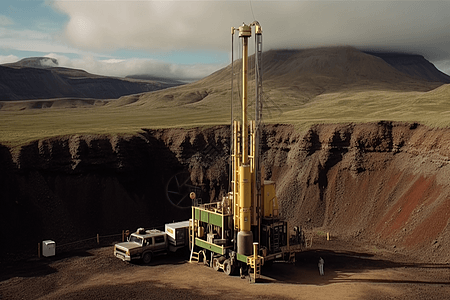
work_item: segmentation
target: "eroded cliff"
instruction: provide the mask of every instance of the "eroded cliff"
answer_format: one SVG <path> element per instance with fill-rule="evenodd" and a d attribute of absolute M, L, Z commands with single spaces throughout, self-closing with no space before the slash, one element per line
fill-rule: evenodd
<path fill-rule="evenodd" d="M 0 146 L 1 214 L 3 237 L 12 243 L 3 252 L 27 249 L 34 250 L 38 241 L 52 238 L 60 243 L 100 234 L 107 234 L 127 229 L 159 226 L 170 221 L 190 218 L 189 204 L 184 197 L 190 191 L 195 190 L 205 203 L 227 192 L 229 180 L 229 126 L 219 126 L 210 128 L 146 130 L 134 136 L 70 136 L 38 141 L 17 149 Z M 432 129 L 416 124 L 381 122 L 366 124 L 316 125 L 303 134 L 290 125 L 268 125 L 263 129 L 263 162 L 266 178 L 277 181 L 277 193 L 283 215 L 293 224 L 297 224 L 309 229 L 320 228 L 340 238 L 364 241 L 422 257 L 427 260 L 446 262 L 450 261 L 450 253 L 448 249 L 450 200 L 448 182 L 450 151 L 450 137 L 447 129 Z"/>

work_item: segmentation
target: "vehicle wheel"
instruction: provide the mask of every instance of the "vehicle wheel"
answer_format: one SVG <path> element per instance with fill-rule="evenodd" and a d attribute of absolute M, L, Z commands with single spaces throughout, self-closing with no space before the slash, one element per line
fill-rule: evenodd
<path fill-rule="evenodd" d="M 149 264 L 151 262 L 152 258 L 152 253 L 150 252 L 146 252 L 148 253 L 145 253 L 142 259 L 143 263 L 145 264 Z"/>
<path fill-rule="evenodd" d="M 226 259 L 223 264 L 223 269 L 225 274 L 230 276 L 231 275 L 232 275 L 234 270 L 234 266 L 231 265 L 231 261 L 228 259 Z"/>
<path fill-rule="evenodd" d="M 214 270 L 219 271 L 220 269 L 219 259 L 218 258 L 214 258 L 213 261 L 213 268 Z"/>

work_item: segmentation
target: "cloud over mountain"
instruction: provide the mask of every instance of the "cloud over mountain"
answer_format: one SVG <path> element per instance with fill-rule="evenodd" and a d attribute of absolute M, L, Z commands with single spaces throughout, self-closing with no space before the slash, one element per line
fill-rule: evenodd
<path fill-rule="evenodd" d="M 69 15 L 70 20 L 65 29 L 66 38 L 72 43 L 87 49 L 122 48 L 157 50 L 190 49 L 213 49 L 224 50 L 229 48 L 230 40 L 230 27 L 253 21 L 253 15 L 262 25 L 265 38 L 265 49 L 282 48 L 304 48 L 322 46 L 349 45 L 365 49 L 380 48 L 385 50 L 406 51 L 421 54 L 432 60 L 442 59 L 450 57 L 450 31 L 448 31 L 448 15 L 450 11 L 450 2 L 444 1 L 255 1 L 251 3 L 247 1 L 103 1 L 84 2 L 82 6 L 78 1 L 58 1 L 53 4 L 60 10 Z"/>

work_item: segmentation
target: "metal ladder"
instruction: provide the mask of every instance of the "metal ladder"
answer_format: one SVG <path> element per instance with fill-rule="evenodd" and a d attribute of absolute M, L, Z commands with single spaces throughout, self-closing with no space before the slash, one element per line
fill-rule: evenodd
<path fill-rule="evenodd" d="M 201 251 L 197 252 L 194 251 L 195 245 L 195 232 L 198 226 L 198 220 L 196 220 L 194 219 L 190 225 L 189 230 L 189 241 L 191 248 L 191 250 L 189 262 L 197 261 L 197 263 L 198 263 L 200 259 L 200 255 Z"/>
<path fill-rule="evenodd" d="M 261 278 L 261 259 L 260 255 L 256 260 L 253 256 L 247 258 L 247 263 L 249 266 L 251 271 L 252 269 L 253 271 L 254 272 L 249 272 L 250 279 L 250 283 L 251 282 L 255 283 L 257 279 Z"/>
<path fill-rule="evenodd" d="M 201 251 L 199 252 L 194 252 L 194 247 L 192 247 L 190 255 L 190 259 L 189 261 L 190 263 L 194 261 L 199 262 L 200 258 Z"/>
<path fill-rule="evenodd" d="M 279 242 L 280 233 L 278 227 L 274 227 L 273 230 L 273 240 L 272 242 L 273 246 L 273 250 L 275 251 L 279 251 L 280 247 Z"/>

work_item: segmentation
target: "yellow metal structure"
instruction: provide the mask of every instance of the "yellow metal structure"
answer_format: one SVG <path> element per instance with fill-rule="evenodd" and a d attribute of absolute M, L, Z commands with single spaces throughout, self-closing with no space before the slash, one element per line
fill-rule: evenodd
<path fill-rule="evenodd" d="M 234 122 L 234 160 L 233 164 L 234 184 L 234 194 L 236 213 L 240 216 L 235 218 L 235 226 L 238 231 L 250 231 L 255 215 L 251 212 L 255 206 L 253 196 L 254 172 L 254 162 L 249 160 L 249 154 L 251 158 L 254 150 L 253 142 L 250 148 L 252 153 L 249 153 L 249 136 L 248 105 L 248 38 L 251 37 L 251 25 L 242 24 L 239 28 L 239 36 L 242 40 L 242 115 L 241 124 Z"/>
<path fill-rule="evenodd" d="M 251 231 L 251 204 L 252 206 L 251 199 L 252 201 L 251 194 L 251 181 L 250 165 L 241 165 L 239 168 L 239 174 L 241 191 L 239 195 L 239 208 L 240 206 L 239 213 L 240 217 L 239 218 L 239 230 L 246 231 Z"/>
<path fill-rule="evenodd" d="M 236 30 L 242 40 L 242 74 L 241 105 L 242 109 L 240 121 L 232 119 L 231 190 L 221 201 L 217 201 L 206 204 L 196 204 L 192 209 L 192 217 L 190 233 L 191 253 L 191 261 L 198 261 L 203 255 L 203 261 L 216 270 L 222 270 L 228 275 L 232 274 L 239 267 L 242 273 L 250 269 L 250 277 L 253 282 L 261 276 L 261 266 L 267 261 L 284 258 L 286 253 L 290 255 L 288 222 L 279 219 L 277 201 L 274 182 L 264 181 L 262 177 L 260 158 L 261 113 L 262 83 L 261 75 L 262 31 L 258 21 L 252 23 L 230 28 L 233 38 Z M 252 35 L 252 27 L 254 27 L 255 37 L 255 118 L 251 121 L 248 115 L 248 40 Z M 202 249 L 194 252 L 194 248 Z"/>
<path fill-rule="evenodd" d="M 276 196 L 275 184 L 274 182 L 266 181 L 262 187 L 263 203 L 263 207 L 264 217 L 274 217 L 278 216 L 278 202 Z"/>
<path fill-rule="evenodd" d="M 258 243 L 253 243 L 254 248 L 252 256 L 248 256 L 247 259 L 247 263 L 251 269 L 252 271 L 250 274 L 250 281 L 255 282 L 256 282 L 257 279 L 261 277 L 261 269 L 262 263 L 265 259 L 263 257 L 258 255 Z"/>

